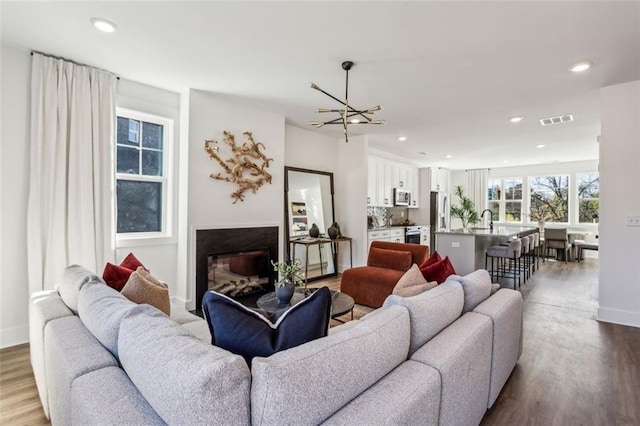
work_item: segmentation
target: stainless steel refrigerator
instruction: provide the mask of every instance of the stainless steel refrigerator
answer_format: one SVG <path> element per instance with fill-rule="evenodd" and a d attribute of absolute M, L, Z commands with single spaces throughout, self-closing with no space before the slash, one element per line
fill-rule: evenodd
<path fill-rule="evenodd" d="M 449 194 L 442 192 L 430 192 L 430 250 L 432 255 L 436 250 L 436 243 L 435 232 L 443 230 L 448 230 L 450 227 L 450 215 Z"/>

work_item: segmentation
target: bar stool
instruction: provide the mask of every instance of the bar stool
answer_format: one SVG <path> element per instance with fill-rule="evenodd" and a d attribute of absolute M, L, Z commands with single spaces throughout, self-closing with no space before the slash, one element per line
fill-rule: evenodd
<path fill-rule="evenodd" d="M 568 241 L 567 228 L 545 228 L 545 256 L 548 256 L 549 249 L 555 249 L 557 253 L 561 249 L 564 253 L 564 260 L 566 264 L 569 257 L 570 246 Z"/>
<path fill-rule="evenodd" d="M 528 236 L 524 236 L 520 238 L 521 244 L 521 255 L 518 261 L 522 263 L 521 264 L 520 270 L 523 271 L 524 282 L 526 282 L 530 275 L 530 268 L 531 266 L 529 261 L 528 254 L 530 250 L 530 246 L 533 241 Z"/>
<path fill-rule="evenodd" d="M 534 238 L 533 256 L 534 266 L 534 271 L 539 269 L 540 249 L 540 233 L 538 232 L 534 232 L 536 233 L 532 234 Z"/>
<path fill-rule="evenodd" d="M 485 255 L 485 269 L 488 270 L 488 259 L 491 258 L 491 271 L 492 277 L 495 272 L 495 281 L 497 282 L 500 277 L 509 278 L 513 278 L 514 290 L 516 289 L 516 278 L 518 278 L 518 284 L 520 284 L 520 275 L 519 262 L 522 252 L 522 242 L 520 239 L 516 239 L 509 242 L 508 246 L 492 246 L 487 248 Z M 506 268 L 507 261 L 511 261 L 511 268 Z M 497 267 L 494 267 L 494 261 L 497 261 Z"/>

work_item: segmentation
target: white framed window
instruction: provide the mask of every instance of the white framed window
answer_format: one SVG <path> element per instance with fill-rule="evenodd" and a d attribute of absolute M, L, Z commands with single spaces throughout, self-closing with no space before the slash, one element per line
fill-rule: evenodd
<path fill-rule="evenodd" d="M 116 137 L 116 229 L 118 241 L 170 237 L 172 233 L 171 224 L 171 161 L 173 126 L 173 120 L 137 111 L 117 107 Z"/>
<path fill-rule="evenodd" d="M 529 216 L 530 222 L 565 223 L 569 223 L 569 175 L 554 175 L 552 176 L 537 176 L 529 178 Z"/>
<path fill-rule="evenodd" d="M 600 189 L 599 174 L 598 172 L 593 172 L 589 173 L 580 173 L 576 174 L 577 188 L 577 196 L 578 214 L 577 223 L 583 224 L 590 223 L 599 223 L 599 193 Z"/>
<path fill-rule="evenodd" d="M 503 179 L 490 179 L 488 182 L 488 208 L 492 211 L 495 221 L 522 223 L 523 199 L 523 178 L 505 178 Z"/>

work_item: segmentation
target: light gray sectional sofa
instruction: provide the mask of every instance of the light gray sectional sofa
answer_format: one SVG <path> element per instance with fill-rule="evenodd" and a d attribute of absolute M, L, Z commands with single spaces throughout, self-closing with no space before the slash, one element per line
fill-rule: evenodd
<path fill-rule="evenodd" d="M 502 288 L 490 296 L 491 285 L 487 271 L 477 271 L 466 277 L 454 276 L 434 289 L 409 299 L 390 295 L 383 307 L 360 319 L 331 329 L 329 336 L 267 357 L 253 359 L 251 372 L 241 357 L 211 345 L 207 322 L 172 305 L 171 319 L 150 305 L 136 305 L 102 283 L 100 278 L 78 265 L 68 267 L 58 290 L 33 294 L 30 306 L 31 360 L 43 408 L 54 425 L 79 424 L 151 424 L 270 425 L 361 424 L 472 425 L 480 422 L 487 408 L 492 407 L 522 352 L 522 298 L 519 292 Z"/>

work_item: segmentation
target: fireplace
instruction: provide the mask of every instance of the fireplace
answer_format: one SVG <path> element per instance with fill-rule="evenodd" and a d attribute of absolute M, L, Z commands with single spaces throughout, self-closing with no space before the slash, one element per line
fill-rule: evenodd
<path fill-rule="evenodd" d="M 204 293 L 210 289 L 227 295 L 233 298 L 240 298 L 248 295 L 263 294 L 269 291 L 273 291 L 273 285 L 277 276 L 271 265 L 271 261 L 278 261 L 278 249 L 279 227 L 267 227 L 235 228 L 196 230 L 196 309 L 200 310 Z"/>

